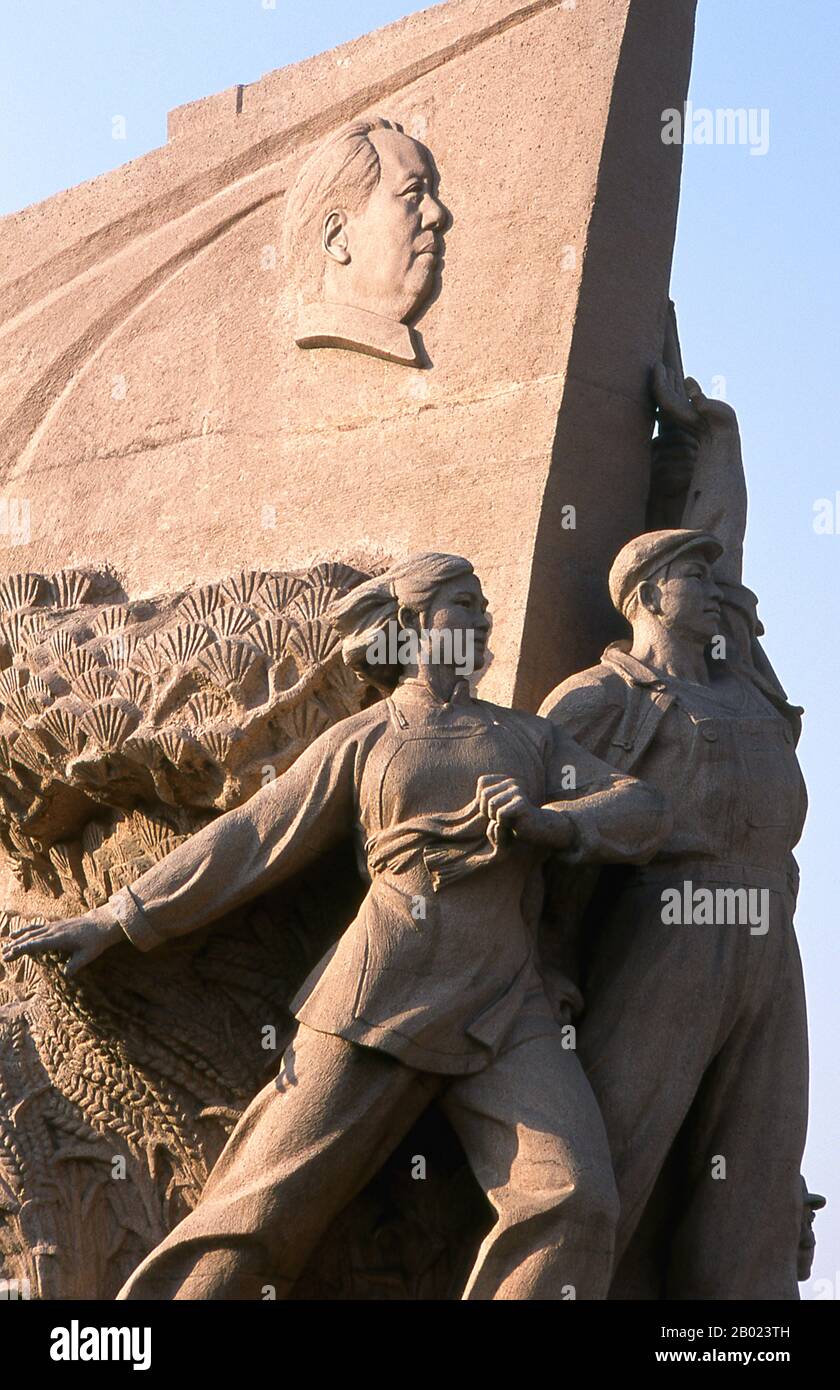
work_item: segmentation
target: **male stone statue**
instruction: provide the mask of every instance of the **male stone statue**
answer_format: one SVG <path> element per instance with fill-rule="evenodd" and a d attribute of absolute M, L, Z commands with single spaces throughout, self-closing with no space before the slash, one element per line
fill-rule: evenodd
<path fill-rule="evenodd" d="M 457 643 L 414 643 L 416 658 L 401 668 L 370 665 L 380 632 L 472 634 L 477 666 L 482 664 L 489 623 L 481 587 L 467 560 L 427 553 L 353 589 L 333 610 L 347 663 L 388 692 L 388 698 L 339 723 L 319 737 L 286 773 L 185 842 L 102 908 L 76 920 L 22 929 L 4 955 L 67 952 L 73 972 L 125 935 L 142 951 L 208 923 L 314 860 L 337 838 L 352 832 L 369 889 L 358 915 L 303 986 L 292 1006 L 300 1025 L 277 1078 L 247 1108 L 218 1161 L 196 1208 L 143 1262 L 120 1294 L 125 1298 L 260 1298 L 266 1285 L 285 1297 L 333 1216 L 360 1190 L 433 1097 L 438 1097 L 498 1218 L 480 1250 L 464 1296 L 472 1299 L 604 1298 L 609 1284 L 617 1208 L 606 1135 L 583 1070 L 546 998 L 534 961 L 533 930 L 540 903 L 540 862 L 550 850 L 567 862 L 645 862 L 669 829 L 662 794 L 616 772 L 546 720 L 477 700 L 449 657 Z"/>
<path fill-rule="evenodd" d="M 285 261 L 303 299 L 295 338 L 299 347 L 346 347 L 408 366 L 421 365 L 416 334 L 407 326 L 435 290 L 447 213 L 435 196 L 435 176 L 430 152 L 386 119 L 375 117 L 346 125 L 329 137 L 304 164 L 288 196 L 284 226 Z"/>
<path fill-rule="evenodd" d="M 692 434 L 699 447 L 680 528 L 642 534 L 621 550 L 608 576 L 613 601 L 632 626 L 632 640 L 608 646 L 599 665 L 567 680 L 546 699 L 541 711 L 595 753 L 668 793 L 674 814 L 673 831 L 648 867 L 601 876 L 582 935 L 581 978 L 586 1006 L 580 1030 L 580 1054 L 606 1121 L 621 1204 L 614 1296 L 707 1299 L 795 1299 L 801 1204 L 799 1168 L 806 1130 L 807 1048 L 804 986 L 792 923 L 798 875 L 792 852 L 801 832 L 807 800 L 795 753 L 800 711 L 790 706 L 760 647 L 755 596 L 740 583 L 746 495 L 736 417 L 728 406 L 705 398 L 692 380 L 682 385 L 661 365 L 654 384 L 666 435 Z"/>

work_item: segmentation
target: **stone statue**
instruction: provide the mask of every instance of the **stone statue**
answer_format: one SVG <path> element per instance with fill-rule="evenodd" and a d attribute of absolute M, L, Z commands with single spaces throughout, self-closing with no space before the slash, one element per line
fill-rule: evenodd
<path fill-rule="evenodd" d="M 359 681 L 342 660 L 340 634 L 325 614 L 333 603 L 370 575 L 337 560 L 298 570 L 251 569 L 138 600 L 125 594 L 110 568 L 9 574 L 0 581 L 0 838 L 7 873 L 0 940 L 21 924 L 69 917 L 98 906 L 219 814 L 243 803 L 270 777 L 279 776 L 324 729 L 363 707 L 379 692 Z M 361 889 L 347 844 L 327 864 L 226 916 L 224 921 L 147 957 L 126 943 L 71 980 L 51 956 L 0 963 L 0 1274 L 42 1299 L 112 1298 L 145 1253 L 194 1205 L 220 1149 L 247 1104 L 275 1070 L 293 1030 L 287 1002 L 354 910 Z M 359 1276 L 340 1276 L 338 1287 L 358 1293 L 376 1286 L 380 1262 L 368 1234 L 368 1212 L 355 1210 L 346 1217 L 342 1245 Z M 403 1224 L 398 1230 L 406 1291 L 438 1242 L 432 1180 L 422 1186 L 413 1247 Z M 307 1277 L 314 1297 L 333 1285 L 315 1262 Z M 386 1169 L 365 1201 L 387 1203 L 391 1172 Z M 454 1274 L 440 1260 L 432 1280 L 435 1290 L 448 1287 Z"/>
<path fill-rule="evenodd" d="M 632 638 L 607 647 L 599 665 L 569 678 L 546 699 L 540 712 L 598 755 L 666 792 L 675 817 L 671 833 L 648 866 L 601 874 L 582 921 L 577 965 L 586 1005 L 580 1029 L 580 1055 L 599 1101 L 609 1135 L 621 1205 L 613 1297 L 795 1299 L 801 1208 L 799 1167 L 806 1131 L 807 1083 L 806 1012 L 799 955 L 792 923 L 798 877 L 792 852 L 802 830 L 807 800 L 795 753 L 801 710 L 790 705 L 760 646 L 755 596 L 740 582 L 746 497 L 736 414 L 660 364 L 653 376 L 662 434 L 659 474 L 668 505 L 684 492 L 678 527 L 640 534 L 621 549 L 608 576 L 612 600 L 632 628 Z"/>
<path fill-rule="evenodd" d="M 653 856 L 669 828 L 662 795 L 580 748 L 556 724 L 473 698 L 443 644 L 424 642 L 430 633 L 469 633 L 480 667 L 489 626 L 486 601 L 470 563 L 456 556 L 426 553 L 356 586 L 332 609 L 346 663 L 390 695 L 321 734 L 284 774 L 193 836 L 93 912 L 68 921 L 22 927 L 4 947 L 5 959 L 65 953 L 72 974 L 121 939 L 146 952 L 215 919 L 321 856 L 351 829 L 368 889 L 358 915 L 304 983 L 292 1005 L 299 1027 L 277 1077 L 259 1093 L 237 1124 L 194 1209 L 137 1268 L 121 1298 L 253 1298 L 288 1295 L 329 1222 L 361 1188 L 433 1097 L 438 1097 L 498 1218 L 478 1254 L 464 1298 L 603 1298 L 610 1278 L 616 1200 L 603 1126 L 580 1064 L 546 998 L 534 957 L 541 862 L 550 851 L 570 866 L 601 861 L 641 864 Z M 418 634 L 417 659 L 385 668 L 370 665 L 380 632 L 394 627 Z"/>
<path fill-rule="evenodd" d="M 284 225 L 286 264 L 304 296 L 295 339 L 301 348 L 344 347 L 408 366 L 422 366 L 417 337 L 409 326 L 434 291 L 442 253 L 442 235 L 448 215 L 436 196 L 436 177 L 430 152 L 387 119 L 374 117 L 343 126 L 320 145 L 303 166 L 288 196 Z"/>

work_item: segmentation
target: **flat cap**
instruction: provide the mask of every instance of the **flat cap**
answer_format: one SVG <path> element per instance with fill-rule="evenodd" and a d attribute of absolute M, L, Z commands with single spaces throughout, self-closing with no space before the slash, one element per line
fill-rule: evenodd
<path fill-rule="evenodd" d="M 670 529 L 644 533 L 632 539 L 620 550 L 611 567 L 608 580 L 610 593 L 614 606 L 623 614 L 626 602 L 639 584 L 667 566 L 679 556 L 691 551 L 699 551 L 711 564 L 722 554 L 723 548 L 718 539 L 710 532 L 686 529 Z"/>

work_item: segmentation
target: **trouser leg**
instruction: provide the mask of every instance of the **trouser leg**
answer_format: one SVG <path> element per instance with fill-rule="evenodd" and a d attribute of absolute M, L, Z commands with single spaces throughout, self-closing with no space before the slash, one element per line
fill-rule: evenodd
<path fill-rule="evenodd" d="M 682 1215 L 671 1242 L 664 1296 L 671 1299 L 798 1300 L 797 1257 L 802 1209 L 800 1168 L 807 1123 L 808 1059 L 804 993 L 797 945 L 791 924 L 773 917 L 770 931 L 778 930 L 784 939 L 755 938 L 747 947 L 756 958 L 755 987 L 728 1040 L 708 1070 L 680 1140 L 686 1191 Z"/>
<path fill-rule="evenodd" d="M 724 1039 L 736 1005 L 728 956 L 732 943 L 725 938 L 711 939 L 716 929 L 662 924 L 660 887 L 640 884 L 622 894 L 598 943 L 597 954 L 587 982 L 585 1012 L 579 1026 L 580 1057 L 604 1118 L 621 1205 L 616 1240 L 616 1265 L 621 1260 L 640 1223 L 672 1147 L 687 1116 L 709 1062 Z"/>
<path fill-rule="evenodd" d="M 603 1122 L 575 1052 L 567 1048 L 540 986 L 532 992 L 497 1058 L 482 1073 L 453 1082 L 441 1103 L 462 1143 L 473 1171 L 496 1212 L 497 1220 L 481 1247 L 463 1297 L 478 1300 L 605 1298 L 611 1270 L 617 1201 Z"/>
<path fill-rule="evenodd" d="M 659 1228 L 663 1296 L 675 1298 L 796 1297 L 791 1281 L 799 1230 L 798 1175 L 803 1138 L 807 1083 L 803 994 L 795 938 L 779 894 L 771 894 L 771 927 L 766 936 L 752 935 L 744 925 L 664 925 L 661 921 L 661 885 L 646 884 L 626 893 L 601 942 L 587 992 L 587 1009 L 580 1028 L 581 1057 L 601 1108 L 609 1137 L 621 1205 L 616 1247 L 617 1279 L 623 1297 L 646 1296 L 633 1288 L 632 1273 L 645 1232 L 641 1224 L 668 1160 L 674 1179 L 670 1208 Z M 716 1157 L 726 1160 L 725 1177 L 712 1176 L 722 1171 Z"/>
<path fill-rule="evenodd" d="M 440 1087 L 440 1079 L 414 1071 L 388 1055 L 301 1026 L 284 1057 L 279 1077 L 259 1093 L 241 1118 L 212 1171 L 197 1206 L 140 1265 L 117 1296 L 122 1299 L 210 1299 L 286 1297 L 327 1225 L 375 1173 Z"/>

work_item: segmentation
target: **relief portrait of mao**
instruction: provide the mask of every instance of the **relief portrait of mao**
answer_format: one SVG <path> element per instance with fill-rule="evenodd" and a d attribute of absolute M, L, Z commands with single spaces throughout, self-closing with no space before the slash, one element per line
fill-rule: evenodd
<path fill-rule="evenodd" d="M 443 235 L 451 216 L 437 197 L 437 175 L 431 152 L 392 122 L 380 117 L 369 117 L 344 125 L 319 144 L 302 167 L 289 191 L 284 220 L 284 255 L 302 300 L 294 339 L 300 348 L 340 347 L 408 366 L 423 366 L 422 344 L 411 325 L 437 289 L 443 251 Z"/>

